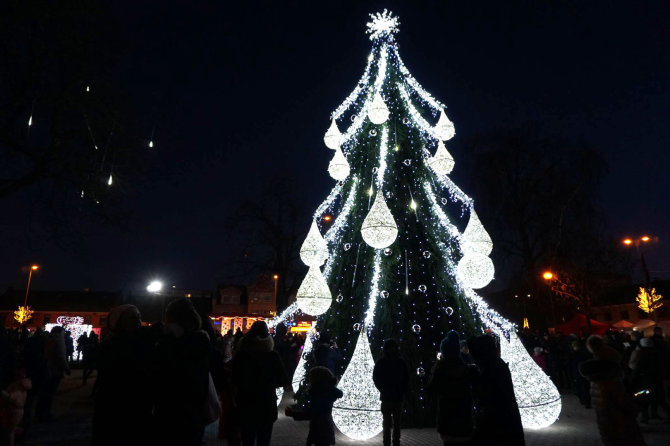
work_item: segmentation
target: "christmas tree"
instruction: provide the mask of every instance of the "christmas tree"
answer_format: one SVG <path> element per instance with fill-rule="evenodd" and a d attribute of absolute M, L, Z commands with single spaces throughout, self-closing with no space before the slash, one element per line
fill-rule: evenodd
<path fill-rule="evenodd" d="M 308 350 L 319 334 L 328 333 L 339 345 L 345 357 L 339 386 L 345 396 L 336 402 L 332 413 L 337 427 L 350 438 L 368 439 L 382 430 L 379 395 L 372 382 L 372 370 L 385 338 L 396 338 L 411 371 L 410 390 L 404 402 L 406 424 L 418 426 L 433 422 L 434 400 L 424 391 L 442 339 L 451 328 L 461 333 L 463 338 L 490 333 L 499 339 L 502 357 L 510 366 L 524 426 L 538 429 L 552 424 L 558 416 L 561 407 L 559 392 L 526 352 L 515 333 L 515 326 L 489 307 L 474 290 L 486 286 L 493 278 L 492 241 L 476 214 L 473 201 L 448 178 L 455 164 L 444 143 L 455 135 L 454 126 L 445 114 L 445 106 L 421 87 L 402 62 L 394 36 L 398 31 L 399 20 L 387 11 L 372 15 L 366 28 L 373 45 L 362 77 L 353 91 L 333 113 L 323 142 L 335 152 L 327 170 L 337 183 L 317 211 L 299 255 L 309 269 L 297 293 L 297 301 L 273 321 L 273 325 L 283 321 L 299 310 L 319 318 L 292 381 L 298 396 L 307 369 L 312 365 Z"/>

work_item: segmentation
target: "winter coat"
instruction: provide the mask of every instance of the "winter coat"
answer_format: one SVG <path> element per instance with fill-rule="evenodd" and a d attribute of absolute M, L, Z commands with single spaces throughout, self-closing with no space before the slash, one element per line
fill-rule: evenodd
<path fill-rule="evenodd" d="M 309 401 L 309 412 L 310 425 L 307 442 L 307 445 L 335 445 L 334 426 L 332 415 L 332 410 L 334 402 L 343 396 L 343 392 L 333 385 L 320 385 L 311 387 L 308 391 Z"/>
<path fill-rule="evenodd" d="M 377 361 L 374 367 L 373 374 L 373 379 L 375 386 L 380 392 L 380 401 L 402 401 L 403 397 L 407 390 L 409 379 L 406 362 L 400 358 L 391 358 L 383 357 Z"/>
<path fill-rule="evenodd" d="M 663 392 L 664 362 L 658 350 L 653 347 L 641 347 L 632 352 L 629 364 L 632 370 L 632 381 L 633 389 L 637 391 L 644 389 Z"/>
<path fill-rule="evenodd" d="M 508 365 L 498 356 L 485 363 L 478 364 L 481 372 L 475 379 L 474 391 L 476 411 L 476 422 L 475 443 L 485 445 L 493 444 L 498 445 L 521 446 L 525 444 L 524 435 L 519 411 L 515 395 L 510 371 Z"/>
<path fill-rule="evenodd" d="M 341 360 L 341 356 L 338 350 L 330 346 L 330 344 L 320 343 L 314 348 L 313 352 L 314 362 L 314 366 L 323 366 L 329 369 L 333 374 L 337 376 L 336 369 Z"/>
<path fill-rule="evenodd" d="M 113 334 L 107 337 L 100 345 L 98 359 L 98 375 L 95 388 L 92 445 L 116 445 L 120 444 L 135 445 L 146 444 L 149 438 L 146 434 L 151 421 L 152 401 L 148 391 L 151 387 L 150 366 L 153 344 L 146 335 L 147 331 L 142 329 L 135 333 Z"/>
<path fill-rule="evenodd" d="M 242 428 L 261 428 L 273 424 L 277 419 L 277 405 L 276 388 L 284 386 L 287 380 L 280 357 L 273 349 L 274 343 L 271 336 L 261 337 L 247 335 L 241 340 L 239 348 L 233 360 L 233 384 L 235 388 L 235 399 Z"/>
<path fill-rule="evenodd" d="M 49 372 L 52 379 L 62 378 L 66 372 L 69 372 L 69 366 L 67 362 L 65 341 L 62 333 L 51 333 L 48 338 L 46 345 L 46 359 Z"/>
<path fill-rule="evenodd" d="M 438 433 L 448 437 L 467 437 L 472 435 L 474 427 L 473 422 L 473 402 L 471 388 L 478 374 L 476 366 L 464 364 L 460 357 L 452 358 L 443 358 L 434 365 L 427 388 L 428 392 L 438 398 L 437 425 Z"/>
<path fill-rule="evenodd" d="M 155 433 L 152 439 L 156 444 L 199 445 L 204 427 L 204 414 L 207 401 L 209 385 L 209 356 L 210 342 L 205 332 L 201 331 L 184 332 L 180 327 L 174 324 L 166 324 L 164 328 L 165 332 L 156 345 L 150 371 L 153 390 Z"/>
<path fill-rule="evenodd" d="M 614 361 L 599 359 L 593 359 L 580 364 L 579 369 L 580 373 L 591 382 L 590 387 L 591 401 L 595 410 L 601 439 L 606 446 L 640 446 L 645 444 L 635 419 L 636 415 L 636 409 L 631 397 L 626 392 L 622 381 L 623 377 L 623 369 Z"/>

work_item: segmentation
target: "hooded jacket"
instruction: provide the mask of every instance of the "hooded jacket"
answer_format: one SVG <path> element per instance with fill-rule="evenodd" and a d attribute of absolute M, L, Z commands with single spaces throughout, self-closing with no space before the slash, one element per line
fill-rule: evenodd
<path fill-rule="evenodd" d="M 241 426 L 248 428 L 261 428 L 272 424 L 277 418 L 277 405 L 276 388 L 284 386 L 287 381 L 286 375 L 279 355 L 273 350 L 274 344 L 272 337 L 268 335 L 263 337 L 247 335 L 240 342 L 239 349 L 233 360 L 233 384 L 235 388 L 235 398 L 239 412 Z"/>

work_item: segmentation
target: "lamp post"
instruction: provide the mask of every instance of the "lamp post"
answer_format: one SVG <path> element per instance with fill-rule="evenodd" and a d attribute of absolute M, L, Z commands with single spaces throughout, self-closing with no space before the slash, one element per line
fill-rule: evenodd
<path fill-rule="evenodd" d="M 274 284 L 274 294 L 275 306 L 276 304 L 277 295 L 278 285 L 278 280 L 279 276 L 278 274 L 274 274 L 273 276 Z"/>
<path fill-rule="evenodd" d="M 640 248 L 640 245 L 650 243 L 653 238 L 647 235 L 642 236 L 637 238 L 626 238 L 622 240 L 622 244 L 627 247 L 634 245 L 640 257 L 641 264 L 645 275 L 646 283 L 647 290 L 651 285 L 651 281 L 649 272 L 643 252 Z"/>
<path fill-rule="evenodd" d="M 30 286 L 31 283 L 32 273 L 40 268 L 39 265 L 34 264 L 30 266 L 29 271 L 29 275 L 28 280 L 25 297 L 24 300 L 24 308 L 25 306 L 26 308 L 28 299 Z"/>

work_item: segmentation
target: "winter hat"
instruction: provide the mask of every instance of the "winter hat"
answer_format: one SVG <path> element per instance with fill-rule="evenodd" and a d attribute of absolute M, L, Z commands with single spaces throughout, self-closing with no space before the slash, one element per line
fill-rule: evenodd
<path fill-rule="evenodd" d="M 261 320 L 256 320 L 252 325 L 248 333 L 249 336 L 254 336 L 262 338 L 269 336 L 269 330 L 267 324 Z"/>
<path fill-rule="evenodd" d="M 643 347 L 653 347 L 653 339 L 651 338 L 646 337 L 639 340 L 640 344 Z"/>
<path fill-rule="evenodd" d="M 452 358 L 459 357 L 460 353 L 460 341 L 458 332 L 451 330 L 444 339 L 440 342 L 440 351 L 443 357 L 448 358 Z"/>

